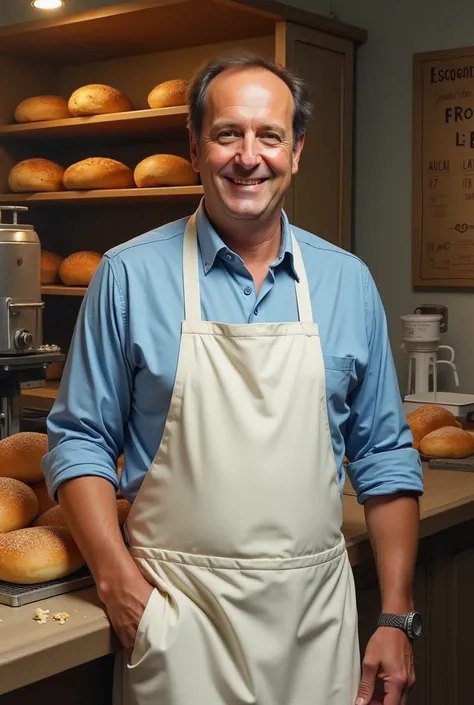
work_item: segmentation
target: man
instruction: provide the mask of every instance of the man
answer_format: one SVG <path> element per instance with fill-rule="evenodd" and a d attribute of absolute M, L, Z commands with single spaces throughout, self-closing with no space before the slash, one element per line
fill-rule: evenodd
<path fill-rule="evenodd" d="M 423 491 L 420 462 L 402 412 L 382 306 L 368 270 L 357 258 L 289 224 L 282 203 L 299 162 L 311 108 L 303 82 L 260 57 L 238 54 L 212 60 L 197 73 L 190 89 L 190 145 L 193 168 L 201 175 L 205 197 L 194 215 L 149 232 L 107 253 L 88 291 L 78 319 L 59 394 L 48 421 L 51 449 L 43 464 L 51 495 L 58 496 L 73 534 L 91 570 L 113 626 L 124 648 L 117 670 L 115 701 L 124 705 L 346 705 L 370 703 L 377 675 L 384 679 L 385 705 L 403 705 L 413 680 L 411 640 L 412 580 L 418 537 L 418 495 Z M 398 615 L 399 626 L 375 626 L 360 675 L 356 608 L 352 573 L 341 531 L 344 454 L 349 459 L 348 472 L 363 504 L 380 576 L 383 612 Z M 116 458 L 124 450 L 122 493 L 133 502 L 123 541 L 116 515 Z"/>

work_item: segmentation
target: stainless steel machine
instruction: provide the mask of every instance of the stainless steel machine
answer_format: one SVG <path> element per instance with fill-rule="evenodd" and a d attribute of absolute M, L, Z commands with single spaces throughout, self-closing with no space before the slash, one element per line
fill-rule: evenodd
<path fill-rule="evenodd" d="M 0 439 L 20 431 L 21 407 L 21 388 L 44 385 L 48 365 L 56 361 L 62 361 L 65 357 L 57 346 L 44 346 L 42 339 L 42 319 L 44 304 L 41 298 L 40 276 L 41 268 L 41 247 L 39 238 L 32 225 L 18 224 L 18 214 L 29 210 L 24 206 L 0 206 Z M 5 222 L 6 215 L 11 215 L 10 223 Z"/>

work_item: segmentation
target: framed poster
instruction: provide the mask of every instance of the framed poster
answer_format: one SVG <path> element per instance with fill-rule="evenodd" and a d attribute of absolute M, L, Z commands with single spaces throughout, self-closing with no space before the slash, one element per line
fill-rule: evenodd
<path fill-rule="evenodd" d="M 413 165 L 412 280 L 415 287 L 474 287 L 474 47 L 462 49 L 432 52 L 414 55 L 413 72 Z"/>

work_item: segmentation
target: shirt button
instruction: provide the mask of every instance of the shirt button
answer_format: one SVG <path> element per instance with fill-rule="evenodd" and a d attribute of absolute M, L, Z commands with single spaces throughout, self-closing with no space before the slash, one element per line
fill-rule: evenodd
<path fill-rule="evenodd" d="M 255 308 L 254 313 L 255 316 L 259 315 L 258 314 L 258 310 L 259 312 L 258 308 Z"/>
<path fill-rule="evenodd" d="M 252 288 L 248 286 L 247 285 L 244 289 L 244 294 L 248 296 L 249 295 L 252 293 Z"/>
<path fill-rule="evenodd" d="M 228 252 L 225 256 L 225 257 L 227 261 L 231 261 L 233 260 L 233 256 L 229 253 Z"/>

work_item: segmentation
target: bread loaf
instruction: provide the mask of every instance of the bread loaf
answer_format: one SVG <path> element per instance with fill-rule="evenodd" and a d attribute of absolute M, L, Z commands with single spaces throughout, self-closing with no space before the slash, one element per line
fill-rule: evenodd
<path fill-rule="evenodd" d="M 27 98 L 18 104 L 14 113 L 14 118 L 17 123 L 27 123 L 39 121 L 46 121 L 69 118 L 71 117 L 68 107 L 68 101 L 61 96 L 49 95 L 41 95 Z"/>
<path fill-rule="evenodd" d="M 52 284 L 56 282 L 58 276 L 59 268 L 63 258 L 59 255 L 46 250 L 42 250 L 40 263 L 41 271 L 41 284 Z"/>
<path fill-rule="evenodd" d="M 41 465 L 42 458 L 48 451 L 48 439 L 47 434 L 26 431 L 17 433 L 0 440 L 0 477 L 10 477 L 21 481 L 27 484 L 31 484 L 44 480 L 44 476 L 42 472 Z"/>
<path fill-rule="evenodd" d="M 435 430 L 423 437 L 420 442 L 420 452 L 426 456 L 438 458 L 463 458 L 474 454 L 474 436 L 468 432 L 458 427 L 446 426 Z"/>
<path fill-rule="evenodd" d="M 59 505 L 57 505 L 52 507 L 35 519 L 33 526 L 58 526 L 67 527 L 67 522 L 63 511 Z M 123 499 L 117 499 L 117 509 L 119 525 L 123 526 L 130 510 L 131 504 L 128 500 L 121 498 Z"/>
<path fill-rule="evenodd" d="M 36 496 L 32 489 L 27 485 L 15 479 L 6 477 L 0 477 L 0 534 L 27 527 L 37 514 L 38 510 L 38 501 Z"/>
<path fill-rule="evenodd" d="M 108 85 L 102 84 L 89 84 L 79 88 L 73 92 L 68 101 L 68 109 L 72 116 L 84 116 L 100 114 L 108 114 L 133 110 L 133 104 L 127 96 L 117 89 Z"/>
<path fill-rule="evenodd" d="M 116 494 L 118 498 L 122 496 L 121 491 L 120 485 L 123 468 L 124 459 L 124 455 L 122 454 L 118 457 L 117 462 L 117 475 L 119 483 L 119 487 Z"/>
<path fill-rule="evenodd" d="M 38 508 L 36 516 L 40 516 L 49 509 L 54 506 L 56 506 L 56 502 L 51 499 L 48 492 L 45 481 L 40 481 L 42 482 L 35 483 L 31 485 L 31 489 L 35 494 L 38 501 Z"/>
<path fill-rule="evenodd" d="M 0 535 L 0 579 L 11 583 L 28 584 L 34 584 L 59 579 L 75 572 L 84 566 L 85 562 L 68 529 L 61 527 L 30 527 Z"/>
<path fill-rule="evenodd" d="M 163 82 L 154 87 L 149 94 L 147 100 L 149 107 L 154 109 L 166 107 L 186 105 L 186 101 L 187 81 L 180 79 L 175 79 Z"/>
<path fill-rule="evenodd" d="M 427 404 L 416 409 L 406 416 L 413 436 L 413 446 L 416 450 L 420 450 L 420 442 L 422 438 L 431 432 L 437 429 L 445 426 L 460 427 L 460 424 L 452 413 L 443 407 L 436 405 Z"/>
<path fill-rule="evenodd" d="M 165 154 L 158 154 L 147 157 L 136 165 L 133 176 L 136 186 L 141 188 L 167 186 L 173 186 L 196 185 L 199 183 L 199 176 L 194 170 L 190 162 L 186 159 L 175 155 Z"/>
<path fill-rule="evenodd" d="M 101 261 L 102 257 L 100 253 L 92 251 L 79 251 L 68 256 L 62 262 L 59 271 L 59 276 L 62 282 L 68 286 L 88 286 L 95 272 Z"/>
<path fill-rule="evenodd" d="M 55 192 L 63 190 L 63 177 L 64 171 L 63 167 L 53 161 L 41 158 L 31 158 L 22 161 L 13 166 L 8 175 L 8 186 L 13 193 L 39 192 Z"/>
<path fill-rule="evenodd" d="M 113 159 L 102 157 L 92 157 L 80 161 L 69 166 L 64 172 L 63 181 L 64 187 L 68 190 L 106 189 L 125 188 L 129 188 L 134 186 L 133 173 L 129 167 L 122 163 Z"/>

